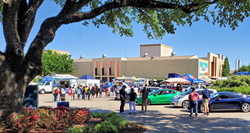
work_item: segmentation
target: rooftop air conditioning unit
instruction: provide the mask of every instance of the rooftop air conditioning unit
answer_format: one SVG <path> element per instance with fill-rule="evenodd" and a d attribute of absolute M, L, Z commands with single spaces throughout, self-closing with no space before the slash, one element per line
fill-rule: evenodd
<path fill-rule="evenodd" d="M 171 56 L 175 56 L 175 52 L 173 52 L 172 51 Z"/>
<path fill-rule="evenodd" d="M 152 60 L 156 59 L 156 57 L 154 56 L 152 56 L 151 59 Z"/>
<path fill-rule="evenodd" d="M 148 57 L 148 53 L 145 53 L 143 57 Z"/>
<path fill-rule="evenodd" d="M 84 55 L 82 55 L 81 54 L 80 59 L 84 59 Z"/>
<path fill-rule="evenodd" d="M 106 54 L 104 54 L 103 53 L 102 58 L 106 58 Z"/>

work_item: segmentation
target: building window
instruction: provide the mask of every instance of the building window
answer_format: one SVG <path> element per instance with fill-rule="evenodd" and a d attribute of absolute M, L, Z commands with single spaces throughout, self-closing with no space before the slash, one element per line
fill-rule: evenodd
<path fill-rule="evenodd" d="M 104 75 L 104 68 L 102 68 L 102 75 Z"/>
<path fill-rule="evenodd" d="M 95 68 L 95 75 L 99 75 L 97 73 L 97 68 Z"/>

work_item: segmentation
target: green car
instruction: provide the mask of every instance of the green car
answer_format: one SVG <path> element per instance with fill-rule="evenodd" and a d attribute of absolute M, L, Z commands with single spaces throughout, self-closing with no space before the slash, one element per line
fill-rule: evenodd
<path fill-rule="evenodd" d="M 153 104 L 170 104 L 171 99 L 175 96 L 178 95 L 183 94 L 180 92 L 175 90 L 169 89 L 160 89 L 162 90 L 157 90 L 149 93 L 148 99 L 147 102 L 148 105 Z M 142 99 L 141 95 L 137 98 L 136 99 L 136 103 L 140 104 L 142 103 Z"/>

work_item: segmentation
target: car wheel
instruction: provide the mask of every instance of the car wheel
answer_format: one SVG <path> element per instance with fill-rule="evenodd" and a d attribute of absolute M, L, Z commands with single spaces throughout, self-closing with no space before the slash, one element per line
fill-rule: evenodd
<path fill-rule="evenodd" d="M 150 105 L 151 104 L 151 100 L 149 99 L 147 99 L 147 105 Z"/>
<path fill-rule="evenodd" d="M 45 90 L 43 88 L 41 91 L 40 89 L 40 94 L 45 94 Z"/>
<path fill-rule="evenodd" d="M 204 106 L 202 104 L 198 107 L 200 107 L 199 110 L 199 112 L 204 113 Z"/>
<path fill-rule="evenodd" d="M 186 99 L 184 102 L 183 100 L 182 107 L 184 108 L 188 108 L 188 101 Z"/>
<path fill-rule="evenodd" d="M 243 103 L 241 108 L 243 112 L 249 112 L 250 110 L 250 105 L 247 103 Z"/>

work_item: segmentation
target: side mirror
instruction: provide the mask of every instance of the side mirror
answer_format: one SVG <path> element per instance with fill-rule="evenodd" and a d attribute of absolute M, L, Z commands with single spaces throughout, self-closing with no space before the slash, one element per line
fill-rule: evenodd
<path fill-rule="evenodd" d="M 157 96 L 157 94 L 154 94 L 154 96 Z"/>
<path fill-rule="evenodd" d="M 216 96 L 215 101 L 220 101 L 222 99 L 218 97 L 217 98 Z"/>

